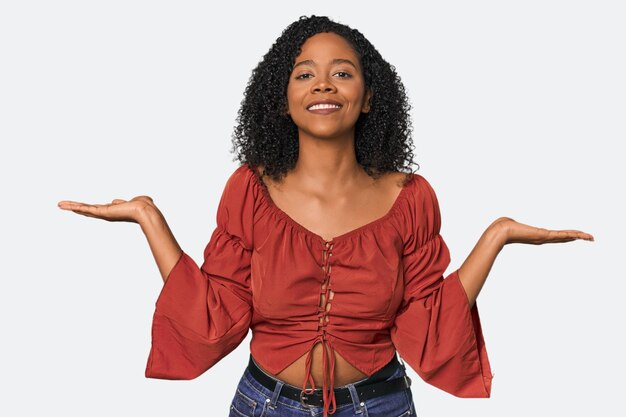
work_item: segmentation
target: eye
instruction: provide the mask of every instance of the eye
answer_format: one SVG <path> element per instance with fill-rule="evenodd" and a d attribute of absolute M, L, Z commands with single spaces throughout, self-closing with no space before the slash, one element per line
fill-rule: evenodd
<path fill-rule="evenodd" d="M 352 75 L 344 71 L 340 71 L 335 74 L 344 74 L 346 75 L 339 78 L 348 78 L 352 77 Z"/>
<path fill-rule="evenodd" d="M 295 77 L 297 79 L 304 79 L 304 76 L 310 75 L 312 74 L 306 73 L 302 74 L 301 74 Z"/>

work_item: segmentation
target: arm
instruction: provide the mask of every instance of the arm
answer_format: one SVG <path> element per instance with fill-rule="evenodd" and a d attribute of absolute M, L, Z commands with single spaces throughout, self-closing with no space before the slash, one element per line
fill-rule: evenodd
<path fill-rule="evenodd" d="M 464 288 L 468 298 L 470 309 L 474 304 L 476 299 L 481 290 L 486 279 L 497 256 L 504 246 L 505 242 L 505 237 L 503 228 L 499 226 L 498 220 L 489 226 L 482 235 L 466 259 L 458 270 L 459 279 Z"/>
<path fill-rule="evenodd" d="M 139 223 L 143 232 L 145 235 L 164 282 L 166 282 L 169 275 L 175 265 L 182 255 L 182 250 L 175 238 L 162 214 L 155 205 L 147 205 L 141 212 L 139 219 Z"/>
<path fill-rule="evenodd" d="M 402 303 L 396 314 L 395 321 L 391 329 L 391 338 L 399 353 L 424 381 L 435 387 L 461 398 L 490 398 L 493 374 L 492 374 L 482 329 L 477 301 L 470 307 L 466 291 L 459 278 L 458 269 L 446 275 L 450 260 L 450 252 L 441 234 L 441 216 L 435 192 L 425 178 L 418 176 L 413 184 L 405 217 L 406 229 L 402 262 L 405 287 Z"/>
<path fill-rule="evenodd" d="M 72 211 L 83 216 L 97 218 L 113 222 L 120 221 L 138 223 L 145 235 L 164 281 L 166 281 L 169 274 L 182 255 L 182 251 L 167 224 L 164 217 L 154 203 L 151 197 L 142 195 L 128 201 L 121 199 L 115 199 L 109 204 L 90 204 L 67 200 L 63 200 L 58 203 L 59 208 Z"/>
<path fill-rule="evenodd" d="M 146 367 L 145 376 L 149 378 L 172 379 L 193 379 L 200 375 L 236 348 L 247 335 L 252 318 L 251 261 L 255 194 L 250 186 L 250 176 L 245 168 L 240 167 L 229 178 L 222 194 L 216 215 L 216 226 L 204 251 L 204 262 L 200 266 L 180 248 L 164 218 L 149 196 L 138 196 L 129 201 L 117 198 L 108 204 L 89 204 L 66 200 L 58 202 L 59 208 L 87 216 L 106 220 L 138 223 L 146 236 L 164 282 L 155 305 L 151 334 L 152 342 Z"/>
<path fill-rule="evenodd" d="M 247 173 L 244 169 L 238 169 L 227 181 L 216 212 L 216 225 L 205 248 L 202 264 L 198 264 L 183 250 L 177 258 L 180 249 L 159 213 L 145 216 L 142 225 L 165 281 L 156 302 L 152 328 L 152 344 L 146 367 L 145 377 L 163 379 L 193 379 L 205 372 L 236 348 L 247 335 L 252 317 L 251 264 L 253 243 L 254 197 Z"/>
<path fill-rule="evenodd" d="M 535 244 L 567 242 L 579 239 L 594 241 L 593 235 L 577 230 L 549 230 L 526 225 L 507 217 L 500 217 L 488 227 L 458 271 L 459 278 L 465 290 L 471 307 L 474 303 L 483 285 L 498 254 L 507 243 L 522 243 Z"/>

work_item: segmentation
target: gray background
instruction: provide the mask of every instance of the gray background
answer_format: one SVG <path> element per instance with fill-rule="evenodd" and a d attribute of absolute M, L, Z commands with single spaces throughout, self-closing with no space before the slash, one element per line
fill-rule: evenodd
<path fill-rule="evenodd" d="M 623 144 L 625 137 L 626 79 L 624 9 L 622 2 L 590 1 L 356 2 L 198 2 L 126 1 L 5 1 L 0 4 L 0 172 L 2 180 L 2 288 L 0 292 L 2 415 L 82 415 L 224 416 L 248 358 L 251 333 L 236 350 L 195 381 L 171 381 L 144 379 L 154 305 L 163 281 L 138 224 L 105 222 L 58 209 L 57 202 L 64 199 L 96 203 L 150 194 L 165 215 L 179 243 L 198 263 L 215 223 L 215 211 L 224 183 L 236 166 L 228 149 L 236 115 L 249 74 L 285 27 L 301 15 L 326 15 L 359 29 L 398 70 L 412 101 L 416 160 L 438 194 L 443 218 L 442 233 L 453 255 L 448 273 L 459 267 L 490 222 L 504 215 L 526 224 L 553 229 L 578 229 L 594 234 L 596 242 L 578 241 L 540 246 L 512 244 L 502 250 L 477 301 L 494 375 L 492 399 L 460 399 L 426 384 L 412 371 L 414 399 L 420 416 L 606 415 L 611 409 L 623 409 L 624 341 L 624 193 Z"/>

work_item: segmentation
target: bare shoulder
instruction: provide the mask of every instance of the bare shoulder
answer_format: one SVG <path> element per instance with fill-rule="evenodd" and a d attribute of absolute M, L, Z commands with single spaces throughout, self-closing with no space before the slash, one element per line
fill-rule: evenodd
<path fill-rule="evenodd" d="M 274 186 L 273 182 L 272 182 L 270 177 L 264 175 L 264 170 L 265 168 L 263 164 L 259 164 L 254 167 L 255 172 L 256 170 L 257 177 L 260 181 L 266 188 L 269 186 Z"/>
<path fill-rule="evenodd" d="M 367 187 L 368 190 L 366 194 L 370 200 L 377 201 L 374 205 L 379 204 L 385 211 L 396 200 L 410 179 L 410 173 L 394 171 L 390 171 L 384 173 L 374 180 L 371 180 L 371 187 Z"/>
<path fill-rule="evenodd" d="M 385 173 L 379 180 L 380 180 L 393 189 L 398 188 L 403 188 L 407 184 L 411 177 L 411 173 L 402 172 L 394 171 Z"/>

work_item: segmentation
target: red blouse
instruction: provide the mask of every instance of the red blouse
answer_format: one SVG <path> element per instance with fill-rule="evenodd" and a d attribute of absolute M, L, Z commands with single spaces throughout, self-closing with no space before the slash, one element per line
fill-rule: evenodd
<path fill-rule="evenodd" d="M 322 237 L 300 225 L 274 204 L 255 169 L 244 163 L 229 176 L 218 206 L 215 228 L 204 251 L 204 262 L 200 268 L 184 251 L 174 266 L 158 297 L 152 323 L 152 343 L 145 374 L 148 378 L 171 379 L 194 379 L 205 372 L 237 347 L 252 329 L 251 352 L 256 361 L 275 376 L 308 351 L 303 388 L 316 389 L 310 373 L 312 348 L 317 342 L 335 350 L 357 369 L 370 376 L 391 360 L 396 351 L 424 381 L 458 397 L 490 397 L 492 376 L 476 302 L 471 309 L 456 269 L 444 279 L 443 275 L 450 262 L 449 250 L 440 233 L 440 210 L 435 192 L 425 177 L 412 173 L 390 210 L 382 217 L 327 241 Z M 324 392 L 324 416 L 334 413 L 334 356 L 323 349 Z M 320 306 L 320 293 L 326 293 L 324 308 Z M 333 300 L 327 299 L 331 288 L 334 293 Z"/>

